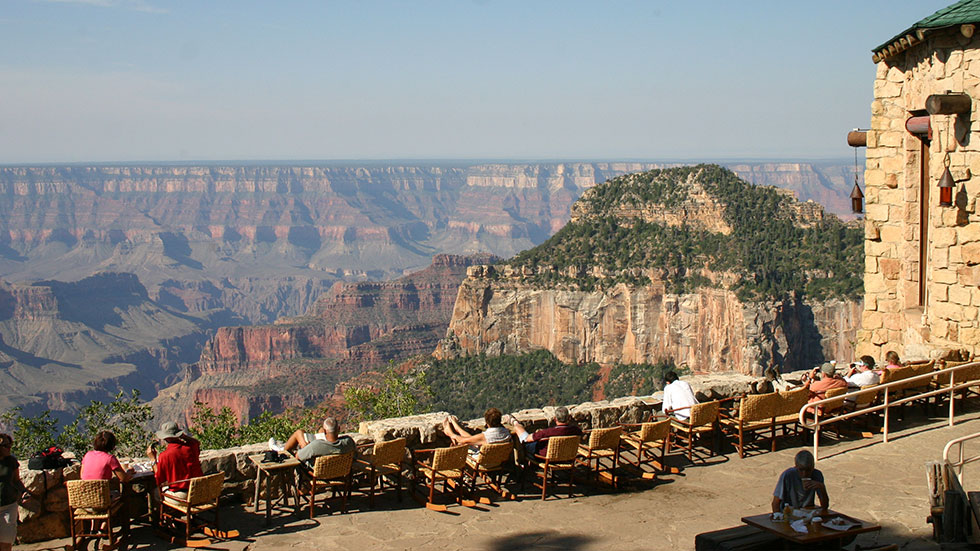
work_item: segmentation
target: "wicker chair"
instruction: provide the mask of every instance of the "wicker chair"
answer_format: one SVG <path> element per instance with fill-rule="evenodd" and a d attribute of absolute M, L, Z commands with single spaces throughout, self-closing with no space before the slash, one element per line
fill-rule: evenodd
<path fill-rule="evenodd" d="M 587 445 L 579 444 L 578 455 L 581 459 L 576 463 L 586 467 L 593 475 L 593 481 L 598 482 L 601 474 L 607 472 L 612 486 L 616 488 L 617 484 L 615 473 L 619 464 L 621 439 L 623 430 L 621 426 L 607 428 L 597 428 L 590 431 Z M 610 460 L 610 464 L 605 468 L 601 465 L 604 459 Z"/>
<path fill-rule="evenodd" d="M 477 456 L 470 455 L 467 460 L 466 476 L 470 479 L 470 490 L 475 496 L 479 486 L 484 486 L 506 499 L 514 499 L 514 496 L 503 487 L 501 480 L 504 470 L 504 466 L 513 459 L 514 446 L 512 441 L 483 444 Z M 490 504 L 490 498 L 480 498 L 481 503 Z"/>
<path fill-rule="evenodd" d="M 190 536 L 194 529 L 210 524 L 214 527 L 214 531 L 218 531 L 219 511 L 219 500 L 223 485 L 224 473 L 217 473 L 190 479 L 186 497 L 181 497 L 167 491 L 167 487 L 181 481 L 177 481 L 161 486 L 161 506 L 160 510 L 161 522 L 180 523 L 185 525 L 185 543 L 190 540 Z M 199 515 L 205 512 L 212 512 L 214 516 L 213 523 L 207 523 Z"/>
<path fill-rule="evenodd" d="M 347 513 L 347 504 L 350 493 L 352 469 L 354 455 L 353 451 L 349 453 L 320 456 L 316 458 L 313 469 L 305 472 L 305 477 L 309 479 L 309 486 L 301 488 L 301 492 L 307 495 L 310 519 L 314 519 L 314 512 L 316 504 L 316 495 L 321 489 L 330 490 L 335 498 L 339 497 L 341 501 L 341 513 Z"/>
<path fill-rule="evenodd" d="M 122 504 L 121 500 L 112 500 L 110 495 L 109 480 L 72 480 L 66 482 L 68 495 L 69 515 L 71 527 L 72 545 L 73 549 L 81 549 L 79 542 L 89 538 L 105 538 L 109 544 L 102 549 L 112 549 L 121 544 L 129 537 L 129 522 L 123 518 L 118 531 L 113 532 L 113 521 L 118 519 Z"/>
<path fill-rule="evenodd" d="M 542 479 L 540 483 L 535 482 L 535 486 L 542 489 L 542 500 L 546 500 L 549 477 L 553 476 L 556 471 L 567 471 L 569 476 L 568 488 L 569 498 L 573 493 L 575 461 L 578 453 L 580 441 L 579 436 L 550 436 L 544 455 L 536 454 L 529 458 L 541 471 L 536 474 Z"/>
<path fill-rule="evenodd" d="M 642 465 L 651 464 L 656 471 L 652 473 L 643 473 L 643 478 L 655 478 L 658 471 L 663 472 L 667 471 L 664 460 L 669 449 L 671 440 L 670 419 L 665 419 L 659 421 L 636 424 L 623 424 L 623 428 L 632 428 L 639 427 L 638 431 L 626 433 L 621 438 L 627 447 L 632 448 L 635 459 L 633 463 L 636 468 L 642 470 Z M 660 456 L 659 460 L 654 457 L 653 450 L 660 449 Z"/>
<path fill-rule="evenodd" d="M 695 440 L 706 434 L 710 433 L 713 439 L 717 432 L 720 408 L 720 401 L 714 401 L 691 406 L 689 420 L 683 421 L 675 418 L 671 419 L 671 425 L 676 439 L 682 441 L 682 447 L 687 448 L 688 461 L 693 461 L 693 452 Z M 714 455 L 714 442 L 710 448 Z"/>
<path fill-rule="evenodd" d="M 354 467 L 355 472 L 364 473 L 370 483 L 368 493 L 371 507 L 374 503 L 375 489 L 383 490 L 385 477 L 394 478 L 397 498 L 401 502 L 402 476 L 402 464 L 404 459 L 406 444 L 406 438 L 399 438 L 394 440 L 376 442 L 361 447 L 373 446 L 373 453 L 355 460 Z"/>
<path fill-rule="evenodd" d="M 736 446 L 740 458 L 744 458 L 745 445 L 746 437 L 760 434 L 764 432 L 770 432 L 769 436 L 771 451 L 775 452 L 776 444 L 776 419 L 781 403 L 779 395 L 775 393 L 742 396 L 739 404 L 738 417 L 721 418 L 723 430 L 738 437 Z"/>
<path fill-rule="evenodd" d="M 414 479 L 412 496 L 427 508 L 436 511 L 443 512 L 447 510 L 446 505 L 435 504 L 438 483 L 442 481 L 442 494 L 450 494 L 448 488 L 454 488 L 454 498 L 456 502 L 462 504 L 463 477 L 466 468 L 468 445 L 458 445 L 450 447 L 434 449 L 416 450 L 412 451 Z M 427 500 L 416 495 L 416 487 L 424 484 L 428 490 Z M 432 460 L 426 460 L 430 455 Z"/>

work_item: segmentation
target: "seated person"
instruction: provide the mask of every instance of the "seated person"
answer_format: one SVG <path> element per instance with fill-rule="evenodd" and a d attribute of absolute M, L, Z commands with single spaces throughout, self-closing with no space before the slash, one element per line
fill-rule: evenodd
<path fill-rule="evenodd" d="M 200 460 L 200 442 L 180 429 L 176 423 L 166 421 L 156 433 L 157 438 L 165 442 L 167 447 L 158 455 L 155 442 L 147 450 L 147 454 L 151 459 L 155 460 L 154 471 L 158 489 L 169 484 L 164 495 L 172 495 L 180 499 L 186 499 L 190 483 L 189 479 L 203 476 Z"/>
<path fill-rule="evenodd" d="M 351 453 L 356 449 L 356 444 L 350 436 L 338 436 L 338 422 L 332 417 L 328 417 L 323 420 L 320 428 L 316 434 L 307 433 L 301 430 L 295 431 L 280 450 L 291 454 L 311 468 L 318 456 L 337 455 Z"/>
<path fill-rule="evenodd" d="M 527 456 L 541 455 L 545 454 L 550 437 L 557 436 L 579 436 L 583 434 L 581 428 L 572 422 L 571 415 L 567 407 L 559 406 L 555 411 L 555 426 L 539 430 L 530 435 L 521 423 L 513 418 L 513 425 L 519 440 L 523 444 Z"/>
<path fill-rule="evenodd" d="M 468 444 L 478 449 L 485 443 L 491 443 L 506 442 L 510 440 L 512 434 L 502 424 L 502 412 L 496 408 L 489 408 L 485 413 L 484 417 L 487 427 L 483 432 L 472 434 L 462 428 L 454 417 L 447 417 L 443 424 L 443 431 L 452 441 L 453 445 Z"/>
<path fill-rule="evenodd" d="M 874 370 L 874 360 L 871 356 L 865 355 L 855 362 L 851 366 L 844 378 L 848 386 L 854 388 L 877 384 L 879 383 L 879 376 Z"/>
<path fill-rule="evenodd" d="M 883 375 L 885 370 L 893 369 L 897 369 L 902 367 L 899 355 L 894 351 L 887 351 L 885 358 L 887 365 L 883 369 L 876 371 L 879 376 Z"/>
<path fill-rule="evenodd" d="M 847 388 L 847 383 L 836 375 L 836 369 L 830 362 L 826 362 L 819 367 L 819 373 L 816 367 L 808 374 L 804 376 L 804 385 L 810 390 L 810 396 L 808 402 L 815 402 L 826 398 L 826 392 L 831 389 L 838 388 Z"/>
<path fill-rule="evenodd" d="M 101 431 L 95 437 L 93 443 L 93 449 L 85 454 L 81 463 L 81 480 L 111 480 L 114 475 L 122 484 L 132 479 L 132 473 L 124 470 L 116 457 L 111 453 L 117 445 L 117 439 L 111 431 Z"/>
<path fill-rule="evenodd" d="M 814 506 L 815 497 L 819 497 L 820 505 L 823 509 L 829 508 L 829 500 L 822 472 L 814 468 L 815 459 L 809 451 L 804 450 L 797 453 L 795 457 L 795 467 L 785 470 L 780 476 L 773 494 L 772 505 L 772 512 L 782 512 L 785 506 L 797 509 Z"/>
<path fill-rule="evenodd" d="M 680 380 L 675 371 L 669 371 L 664 378 L 665 382 L 662 409 L 664 414 L 672 414 L 677 420 L 686 421 L 690 418 L 690 407 L 699 403 L 688 383 Z"/>

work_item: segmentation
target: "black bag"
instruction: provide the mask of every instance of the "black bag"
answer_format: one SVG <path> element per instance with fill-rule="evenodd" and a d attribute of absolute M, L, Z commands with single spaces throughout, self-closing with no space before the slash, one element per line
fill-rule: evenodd
<path fill-rule="evenodd" d="M 264 452 L 263 459 L 263 463 L 282 463 L 286 458 L 277 452 L 269 450 Z"/>
<path fill-rule="evenodd" d="M 62 456 L 64 452 L 61 448 L 55 446 L 50 447 L 36 452 L 29 458 L 28 465 L 29 469 L 35 470 L 56 469 L 63 468 L 71 464 L 71 460 Z"/>

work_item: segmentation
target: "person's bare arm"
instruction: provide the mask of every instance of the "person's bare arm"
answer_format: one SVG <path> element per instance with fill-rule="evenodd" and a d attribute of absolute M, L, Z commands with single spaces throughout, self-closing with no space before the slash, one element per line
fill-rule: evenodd
<path fill-rule="evenodd" d="M 113 471 L 113 472 L 118 479 L 122 483 L 126 483 L 130 481 L 132 477 L 131 473 L 120 468 Z"/>
<path fill-rule="evenodd" d="M 773 496 L 772 502 L 771 503 L 772 511 L 773 513 L 780 512 L 780 500 L 777 496 Z"/>

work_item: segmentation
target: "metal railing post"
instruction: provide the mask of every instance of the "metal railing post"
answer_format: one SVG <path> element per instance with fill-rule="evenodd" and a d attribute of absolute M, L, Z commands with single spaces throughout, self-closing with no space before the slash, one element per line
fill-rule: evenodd
<path fill-rule="evenodd" d="M 950 371 L 950 382 L 949 405 L 949 417 L 948 422 L 950 428 L 954 425 L 954 415 L 955 393 L 954 386 L 955 388 L 955 371 Z"/>
<path fill-rule="evenodd" d="M 889 425 L 889 407 L 890 401 L 889 388 L 885 387 L 884 406 L 883 431 L 884 431 L 883 442 L 888 443 Z"/>
<path fill-rule="evenodd" d="M 820 411 L 819 407 L 814 407 L 814 429 L 813 452 L 814 457 L 815 461 L 819 459 L 819 444 L 820 422 L 819 415 L 820 417 Z"/>

